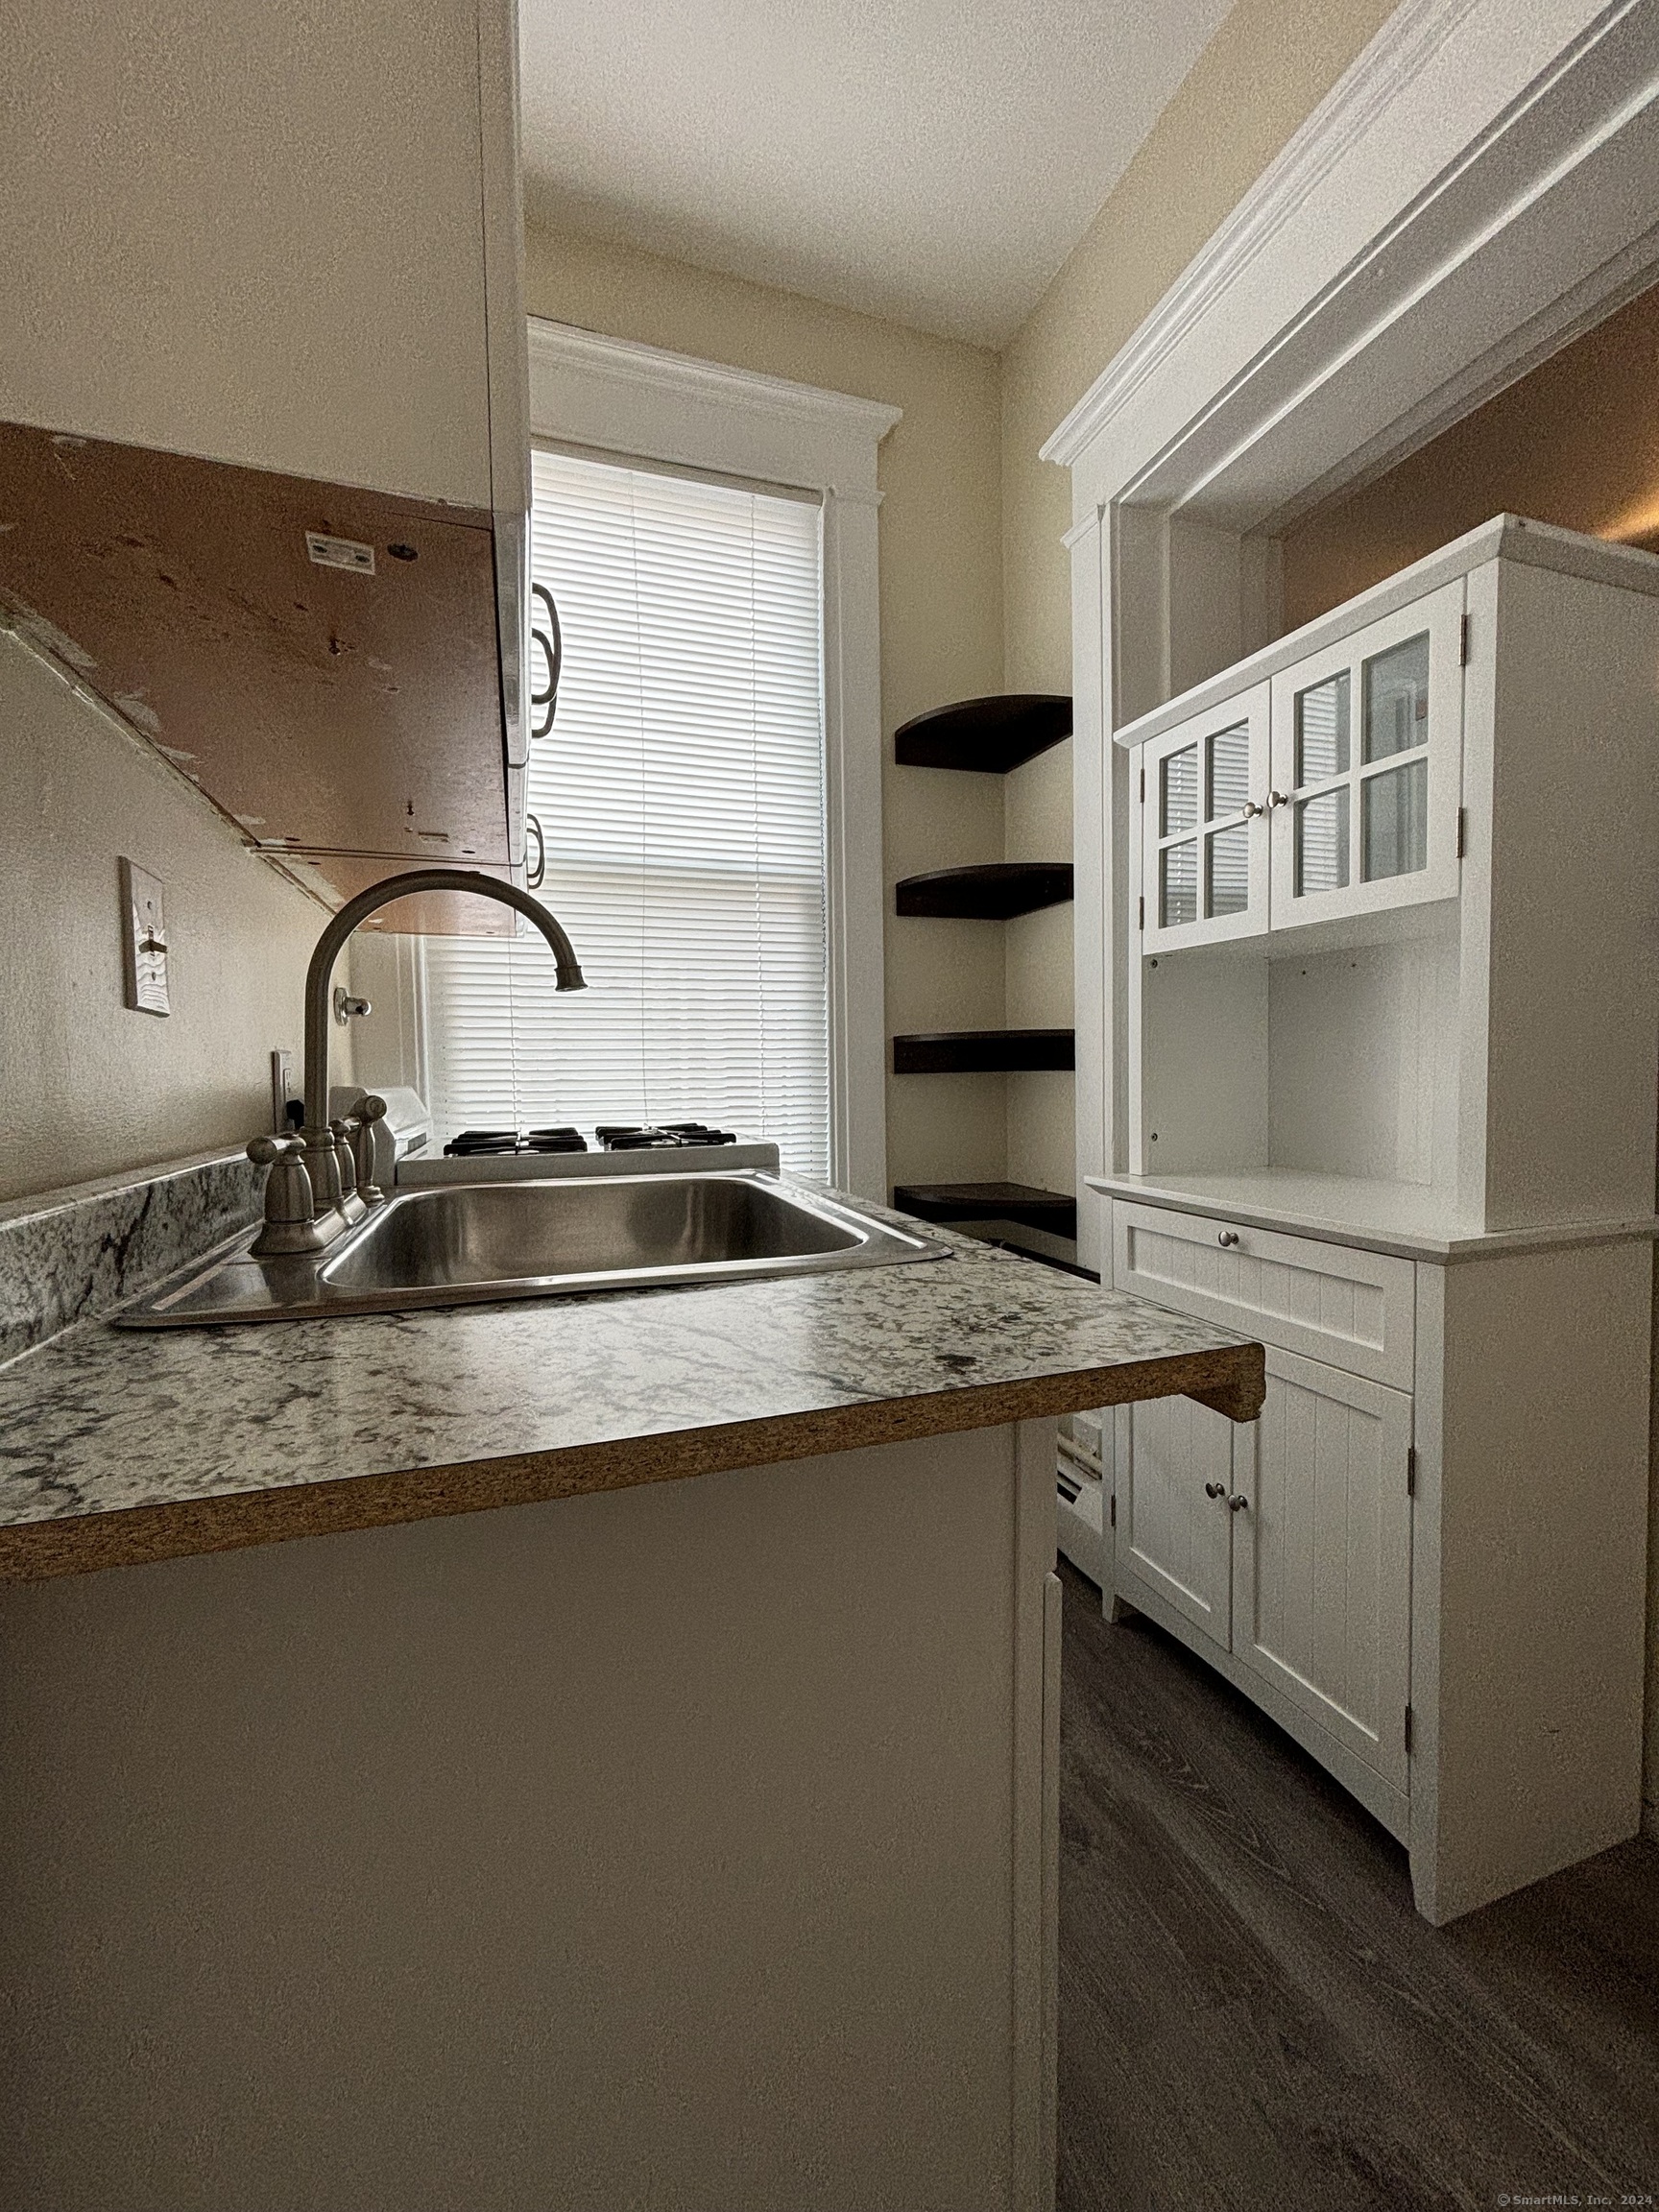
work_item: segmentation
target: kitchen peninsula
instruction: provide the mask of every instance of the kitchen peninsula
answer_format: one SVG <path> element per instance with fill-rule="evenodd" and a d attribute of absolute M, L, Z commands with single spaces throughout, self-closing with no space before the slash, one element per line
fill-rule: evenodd
<path fill-rule="evenodd" d="M 930 1263 L 686 1290 L 147 1336 L 84 1321 L 0 1373 L 0 1632 L 9 2126 L 0 2157 L 6 2200 L 59 2207 L 486 2208 L 1035 2207 L 1051 2201 L 1058 1632 L 1052 1416 L 1177 1391 L 1247 1420 L 1263 1395 L 1260 1345 L 943 1233 L 951 1256 Z"/>

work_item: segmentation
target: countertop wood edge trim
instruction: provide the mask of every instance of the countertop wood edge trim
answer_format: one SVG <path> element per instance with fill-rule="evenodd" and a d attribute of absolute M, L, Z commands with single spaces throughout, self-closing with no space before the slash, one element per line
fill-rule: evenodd
<path fill-rule="evenodd" d="M 1264 1354 L 1260 1343 L 1243 1344 L 992 1383 L 556 1449 L 48 1519 L 0 1528 L 0 1582 L 23 1582 L 642 1485 L 1070 1412 L 1162 1395 L 1189 1395 L 1240 1422 L 1255 1418 L 1265 1397 Z"/>

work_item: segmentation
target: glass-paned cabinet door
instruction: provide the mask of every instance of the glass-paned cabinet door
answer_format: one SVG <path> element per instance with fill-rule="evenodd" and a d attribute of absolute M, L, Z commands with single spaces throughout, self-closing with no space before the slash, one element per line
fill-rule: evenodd
<path fill-rule="evenodd" d="M 1271 686 L 1271 923 L 1272 928 L 1455 896 L 1459 882 L 1457 836 L 1462 734 L 1461 629 L 1465 584 L 1461 578 L 1276 676 Z"/>
<path fill-rule="evenodd" d="M 1266 809 L 1269 688 L 1264 683 L 1140 747 L 1136 761 L 1141 822 L 1141 878 L 1137 896 L 1142 949 L 1150 952 L 1260 933 L 1268 927 Z"/>

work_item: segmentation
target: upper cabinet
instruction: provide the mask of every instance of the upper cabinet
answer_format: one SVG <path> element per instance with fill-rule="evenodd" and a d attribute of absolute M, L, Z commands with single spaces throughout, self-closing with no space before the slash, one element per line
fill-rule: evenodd
<path fill-rule="evenodd" d="M 1143 749 L 1138 786 L 1142 827 L 1142 880 L 1140 914 L 1147 950 L 1217 942 L 1262 932 L 1269 926 L 1269 688 L 1258 684 L 1150 740 Z"/>
<path fill-rule="evenodd" d="M 1271 681 L 1270 920 L 1272 928 L 1452 897 L 1457 892 L 1462 700 L 1461 657 L 1465 588 L 1460 578 L 1390 615 L 1360 627 L 1275 676 Z"/>
<path fill-rule="evenodd" d="M 0 323 L 0 608 L 197 783 L 263 854 L 329 903 L 397 864 L 439 859 L 506 871 L 521 864 L 528 447 L 515 14 L 511 0 L 341 0 L 325 12 L 185 6 L 182 0 L 112 0 L 64 25 L 39 11 L 7 47 L 13 157 L 0 209 L 9 312 Z"/>
<path fill-rule="evenodd" d="M 1361 623 L 1262 681 L 1249 683 L 1149 738 L 1141 747 L 1137 792 L 1141 820 L 1137 921 L 1147 953 L 1203 945 L 1455 896 L 1458 887 L 1464 584 L 1461 578 L 1378 620 Z"/>
<path fill-rule="evenodd" d="M 108 0 L 68 19 L 49 9 L 24 12 L 7 36 L 10 160 L 0 208 L 0 260 L 7 272 L 7 313 L 0 330 L 0 419 L 478 509 L 492 506 L 492 411 L 510 397 L 488 359 L 491 295 L 517 252 L 517 213 L 499 204 L 515 163 L 513 13 L 506 0 L 343 0 L 325 9 L 195 5 L 192 0 Z"/>
<path fill-rule="evenodd" d="M 1511 517 L 1501 517 L 1126 727 L 1129 856 L 1123 1019 L 1124 1167 L 1132 1177 L 1201 1179 L 1205 1197 L 1235 1195 L 1242 1177 L 1274 1216 L 1386 1224 L 1432 1238 L 1647 1217 L 1652 1212 L 1659 942 L 1651 854 L 1659 838 L 1659 739 L 1653 675 L 1659 664 L 1659 558 Z"/>

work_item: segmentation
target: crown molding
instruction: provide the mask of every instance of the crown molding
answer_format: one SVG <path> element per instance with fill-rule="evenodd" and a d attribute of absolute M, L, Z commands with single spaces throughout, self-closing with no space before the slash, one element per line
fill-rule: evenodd
<path fill-rule="evenodd" d="M 875 491 L 877 449 L 903 413 L 897 407 L 532 317 L 527 319 L 532 434 L 604 446 L 609 426 L 624 412 L 636 433 L 629 449 L 642 457 L 773 476 L 773 480 L 853 497 Z M 709 441 L 726 451 L 733 442 L 718 424 L 747 423 L 750 434 L 735 441 L 752 456 L 746 466 L 709 454 Z M 643 451 L 637 440 L 641 421 L 652 444 Z M 783 465 L 768 469 L 767 456 Z"/>
<path fill-rule="evenodd" d="M 1494 151 L 1489 200 L 1468 218 L 1453 253 L 1478 251 L 1548 184 L 1562 158 L 1540 157 L 1529 179 L 1503 178 L 1506 134 L 1544 108 L 1604 41 L 1645 9 L 1646 0 L 1620 0 L 1601 8 L 1577 0 L 1404 0 L 1043 446 L 1043 458 L 1072 467 L 1128 414 L 1144 412 L 1149 387 L 1198 353 L 1223 351 L 1225 331 L 1255 320 L 1251 305 L 1268 293 L 1286 308 L 1266 350 L 1278 350 L 1323 306 L 1370 272 L 1415 222 L 1426 231 L 1448 218 L 1440 202 Z M 1556 130 L 1567 157 L 1585 159 L 1599 149 L 1602 126 L 1591 120 L 1575 143 L 1575 116 Z M 1240 382 L 1251 365 L 1240 361 L 1231 380 Z M 1556 107 L 1571 114 L 1573 87 Z M 1428 168 L 1438 141 L 1444 158 Z"/>

